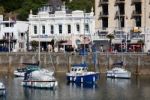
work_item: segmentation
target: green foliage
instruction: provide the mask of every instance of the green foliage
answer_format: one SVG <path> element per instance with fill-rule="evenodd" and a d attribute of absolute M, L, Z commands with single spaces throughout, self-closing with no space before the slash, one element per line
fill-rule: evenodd
<path fill-rule="evenodd" d="M 32 42 L 31 40 L 31 45 L 33 49 L 33 50 L 37 50 L 36 49 L 38 46 L 38 41 L 33 40 Z"/>
<path fill-rule="evenodd" d="M 109 40 L 109 48 L 111 48 L 112 44 L 112 39 L 116 38 L 114 36 L 114 34 L 109 34 L 106 36 Z"/>
<path fill-rule="evenodd" d="M 0 6 L 0 14 L 4 14 L 5 10 L 3 6 Z"/>
<path fill-rule="evenodd" d="M 86 10 L 86 12 L 90 12 L 92 7 L 94 8 L 94 1 L 96 0 L 72 0 L 72 2 L 70 2 L 67 0 L 66 1 L 66 5 L 67 5 L 69 9 L 74 10 Z"/>
<path fill-rule="evenodd" d="M 5 15 L 4 13 L 8 13 L 12 12 L 17 14 L 14 15 L 17 15 L 17 19 L 22 20 L 27 20 L 30 10 L 31 8 L 34 14 L 37 13 L 38 8 L 42 6 L 44 4 L 48 4 L 46 3 L 50 0 L 0 0 L 0 13 L 4 14 Z M 71 0 L 63 0 L 61 1 L 65 2 L 67 7 L 72 10 L 84 10 L 85 8 L 86 12 L 90 12 L 91 10 L 92 5 L 94 9 L 94 0 L 72 0 L 72 2 L 68 2 Z M 7 17 L 8 19 L 8 16 Z"/>
<path fill-rule="evenodd" d="M 144 45 L 144 40 L 141 40 L 141 39 L 136 42 L 139 43 L 137 44 Z"/>
<path fill-rule="evenodd" d="M 112 34 L 108 34 L 106 37 L 111 40 L 114 39 L 114 35 Z"/>

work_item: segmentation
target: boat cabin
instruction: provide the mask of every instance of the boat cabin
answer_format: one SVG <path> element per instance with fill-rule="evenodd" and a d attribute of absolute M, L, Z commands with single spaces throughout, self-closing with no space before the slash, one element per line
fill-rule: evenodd
<path fill-rule="evenodd" d="M 88 69 L 87 64 L 83 63 L 84 64 L 74 64 L 71 69 L 71 73 L 80 73 L 87 72 Z"/>
<path fill-rule="evenodd" d="M 80 73 L 87 72 L 87 68 L 85 67 L 72 67 L 71 70 L 71 72 L 76 73 Z"/>

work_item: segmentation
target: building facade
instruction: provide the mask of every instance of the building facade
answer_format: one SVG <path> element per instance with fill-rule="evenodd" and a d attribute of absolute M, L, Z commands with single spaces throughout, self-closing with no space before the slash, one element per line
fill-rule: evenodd
<path fill-rule="evenodd" d="M 14 51 L 26 51 L 27 35 L 26 35 L 28 28 L 28 22 L 20 21 L 16 21 L 9 19 L 11 20 L 5 21 L 3 19 L 3 15 L 0 15 L 0 51 L 5 51 L 9 52 Z"/>
<path fill-rule="evenodd" d="M 66 41 L 71 41 L 70 44 L 71 45 L 75 48 L 77 48 L 78 43 L 76 42 L 82 42 L 83 37 L 86 36 L 92 40 L 91 35 L 95 33 L 95 20 L 94 13 L 92 10 L 91 13 L 85 13 L 82 11 L 78 10 L 70 12 L 71 11 L 66 10 L 66 9 L 65 5 L 61 6 L 61 8 L 60 10 L 56 10 L 53 14 L 51 6 L 47 5 L 42 7 L 41 7 L 38 12 L 37 15 L 33 15 L 31 10 L 30 12 L 28 20 L 29 20 L 29 39 L 30 43 L 33 41 L 40 41 L 41 47 L 45 50 L 47 49 L 47 45 L 53 40 L 56 42 L 63 40 Z"/>
<path fill-rule="evenodd" d="M 145 52 L 149 50 L 150 48 L 150 14 L 149 16 L 150 11 L 149 6 L 150 8 L 150 1 L 148 0 L 95 0 L 95 11 L 96 23 L 97 39 L 99 36 L 99 40 L 102 39 L 107 39 L 106 36 L 108 34 L 114 34 L 115 38 L 113 39 L 113 43 L 117 48 L 117 45 L 123 47 L 120 45 L 125 45 L 126 50 L 131 49 L 136 49 L 143 48 Z M 138 41 L 142 41 L 140 40 L 144 41 L 144 46 L 141 47 Z"/>

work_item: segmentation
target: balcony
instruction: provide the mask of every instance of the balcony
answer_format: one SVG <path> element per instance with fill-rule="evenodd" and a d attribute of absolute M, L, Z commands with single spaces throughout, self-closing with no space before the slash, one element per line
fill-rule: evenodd
<path fill-rule="evenodd" d="M 124 4 L 125 2 L 125 0 L 116 0 L 115 5 L 120 4 Z"/>
<path fill-rule="evenodd" d="M 15 41 L 16 41 L 16 38 L 13 36 L 8 37 L 10 36 L 3 36 L 3 41 L 9 41 L 10 39 L 10 42 Z"/>
<path fill-rule="evenodd" d="M 96 33 L 92 36 L 93 38 L 93 40 L 108 40 L 108 38 L 106 37 L 108 33 L 108 28 L 106 27 L 102 27 L 98 29 Z"/>
<path fill-rule="evenodd" d="M 131 4 L 142 3 L 142 0 L 132 0 L 131 3 Z"/>
<path fill-rule="evenodd" d="M 103 5 L 108 4 L 108 0 L 100 0 L 99 2 L 99 6 Z"/>
<path fill-rule="evenodd" d="M 107 18 L 108 16 L 108 12 L 100 12 L 100 14 L 99 18 Z"/>
<path fill-rule="evenodd" d="M 135 9 L 132 13 L 132 17 L 142 16 L 141 15 L 141 11 L 135 11 Z"/>

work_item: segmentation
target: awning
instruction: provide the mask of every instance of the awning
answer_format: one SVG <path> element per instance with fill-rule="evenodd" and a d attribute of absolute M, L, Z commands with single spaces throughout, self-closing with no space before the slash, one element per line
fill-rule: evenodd
<path fill-rule="evenodd" d="M 70 40 L 68 40 L 62 43 L 60 44 L 63 45 L 72 45 L 72 41 Z"/>

